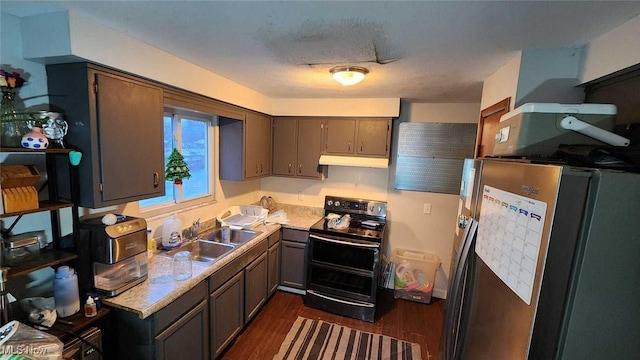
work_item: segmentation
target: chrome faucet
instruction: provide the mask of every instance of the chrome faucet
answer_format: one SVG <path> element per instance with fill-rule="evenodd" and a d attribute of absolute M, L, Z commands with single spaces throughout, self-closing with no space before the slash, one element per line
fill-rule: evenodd
<path fill-rule="evenodd" d="M 199 218 L 193 222 L 191 227 L 192 237 L 196 237 L 198 236 L 198 232 L 200 224 L 200 218 Z"/>

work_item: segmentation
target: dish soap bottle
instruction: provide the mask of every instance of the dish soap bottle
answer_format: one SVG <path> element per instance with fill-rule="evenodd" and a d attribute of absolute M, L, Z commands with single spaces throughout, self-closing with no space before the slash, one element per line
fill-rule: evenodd
<path fill-rule="evenodd" d="M 174 213 L 172 216 L 163 223 L 162 242 L 163 248 L 167 250 L 172 249 L 178 247 L 182 244 L 181 229 L 182 228 L 180 220 L 176 216 Z"/>

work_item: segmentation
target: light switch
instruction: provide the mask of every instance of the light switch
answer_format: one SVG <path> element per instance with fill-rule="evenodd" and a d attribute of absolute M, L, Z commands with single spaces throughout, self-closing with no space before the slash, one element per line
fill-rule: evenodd
<path fill-rule="evenodd" d="M 431 204 L 427 203 L 426 203 L 424 204 L 423 205 L 423 213 L 426 214 L 431 214 Z"/>

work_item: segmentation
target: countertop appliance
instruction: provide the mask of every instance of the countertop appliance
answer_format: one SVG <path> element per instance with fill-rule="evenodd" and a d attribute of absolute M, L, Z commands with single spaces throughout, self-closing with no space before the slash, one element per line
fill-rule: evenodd
<path fill-rule="evenodd" d="M 495 139 L 496 143 L 492 155 L 509 157 L 546 158 L 550 157 L 557 151 L 559 144 L 590 144 L 620 146 L 625 147 L 629 145 L 630 141 L 612 132 L 615 126 L 616 106 L 609 104 L 568 104 L 546 103 L 526 103 L 501 117 Z"/>
<path fill-rule="evenodd" d="M 535 164 L 527 161 L 485 160 L 467 163 L 481 175 L 469 187 L 468 179 L 463 181 L 460 213 L 464 229 L 459 229 L 460 245 L 454 254 L 457 261 L 452 274 L 442 336 L 441 359 L 454 359 L 628 359 L 637 356 L 637 341 L 640 337 L 640 314 L 637 310 L 640 276 L 637 258 L 640 253 L 640 241 L 637 222 L 640 216 L 640 174 L 556 165 Z"/>
<path fill-rule="evenodd" d="M 115 224 L 105 225 L 99 217 L 80 221 L 80 240 L 77 246 L 79 258 L 78 275 L 81 294 L 89 292 L 94 288 L 106 296 L 115 296 L 144 281 L 148 277 L 147 260 L 147 224 L 144 219 L 127 216 L 121 216 Z"/>
<path fill-rule="evenodd" d="M 377 290 L 380 268 L 380 253 L 382 248 L 386 223 L 386 202 L 330 196 L 325 196 L 325 217 L 310 227 L 307 275 L 307 290 L 304 299 L 305 305 L 326 311 L 371 322 L 375 321 Z M 348 227 L 344 222 L 348 222 Z"/>

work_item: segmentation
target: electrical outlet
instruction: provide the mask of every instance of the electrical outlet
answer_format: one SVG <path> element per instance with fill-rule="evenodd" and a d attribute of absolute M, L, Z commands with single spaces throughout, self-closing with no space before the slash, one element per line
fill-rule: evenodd
<path fill-rule="evenodd" d="M 431 204 L 426 203 L 424 204 L 423 205 L 423 213 L 426 214 L 431 214 Z"/>

